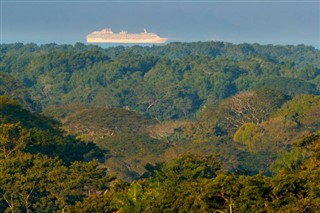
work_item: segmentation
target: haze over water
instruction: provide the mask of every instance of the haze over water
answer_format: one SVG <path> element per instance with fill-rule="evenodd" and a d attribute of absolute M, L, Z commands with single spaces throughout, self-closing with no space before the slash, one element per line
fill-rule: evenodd
<path fill-rule="evenodd" d="M 242 42 L 268 44 L 301 44 L 312 45 L 319 48 L 320 38 L 320 1 L 276 1 L 272 0 L 266 1 L 261 0 L 251 1 L 143 1 L 69 1 L 47 0 L 38 1 L 18 0 L 2 0 L 1 5 L 1 43 L 7 43 L 22 42 L 27 43 L 32 42 L 40 44 L 45 43 L 68 43 L 85 42 L 85 36 L 91 32 L 109 27 L 115 32 L 126 30 L 130 33 L 142 32 L 144 28 L 161 36 L 170 38 L 170 41 L 203 41 L 214 40 L 238 43 Z"/>

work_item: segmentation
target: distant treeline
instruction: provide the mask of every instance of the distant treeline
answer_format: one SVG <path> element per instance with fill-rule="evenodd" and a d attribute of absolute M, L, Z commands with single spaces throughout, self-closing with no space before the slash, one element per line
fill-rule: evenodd
<path fill-rule="evenodd" d="M 198 42 L 194 43 L 172 43 L 162 46 L 142 47 L 138 46 L 128 47 L 113 47 L 105 49 L 95 46 L 78 43 L 73 46 L 69 45 L 46 44 L 39 46 L 35 44 L 1 44 L 0 72 L 15 78 L 29 90 L 31 98 L 41 104 L 44 108 L 51 105 L 62 105 L 72 103 L 77 103 L 108 108 L 113 107 L 128 108 L 160 120 L 188 118 L 193 117 L 198 110 L 207 103 L 213 103 L 236 94 L 242 91 L 264 88 L 269 88 L 280 91 L 287 95 L 292 96 L 303 93 L 314 94 L 319 94 L 320 82 L 320 51 L 310 46 L 281 46 L 250 44 L 242 44 L 236 45 L 223 42 Z"/>

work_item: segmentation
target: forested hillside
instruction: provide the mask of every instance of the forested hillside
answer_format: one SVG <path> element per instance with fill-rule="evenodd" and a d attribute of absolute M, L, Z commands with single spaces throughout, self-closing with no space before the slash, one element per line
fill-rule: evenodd
<path fill-rule="evenodd" d="M 319 152 L 320 110 L 320 51 L 308 46 L 282 46 L 251 44 L 234 44 L 222 42 L 198 42 L 194 43 L 172 43 L 162 46 L 143 47 L 139 46 L 103 48 L 79 43 L 72 45 L 47 44 L 43 45 L 17 43 L 0 45 L 0 197 L 0 212 L 176 212 L 285 212 L 288 208 L 295 212 L 316 212 L 319 208 Z"/>
<path fill-rule="evenodd" d="M 143 47 L 134 46 L 130 48 L 118 47 L 104 49 L 94 46 L 86 46 L 79 43 L 74 46 L 52 44 L 39 46 L 32 44 L 24 44 L 1 45 L 1 53 L 0 70 L 20 80 L 28 89 L 33 99 L 39 102 L 45 108 L 52 105 L 63 105 L 71 103 L 76 103 L 107 108 L 127 108 L 152 117 L 160 121 L 171 119 L 192 118 L 197 111 L 208 102 L 213 103 L 233 95 L 239 92 L 259 88 L 269 88 L 281 91 L 285 94 L 292 96 L 303 93 L 314 94 L 319 94 L 320 80 L 320 52 L 311 47 L 301 46 L 267 46 L 243 44 L 239 45 L 217 42 L 209 42 L 205 43 L 173 43 L 165 46 Z"/>

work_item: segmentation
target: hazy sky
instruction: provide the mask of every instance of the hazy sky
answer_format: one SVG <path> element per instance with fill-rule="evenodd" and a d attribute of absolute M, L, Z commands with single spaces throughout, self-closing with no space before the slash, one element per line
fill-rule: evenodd
<path fill-rule="evenodd" d="M 178 1 L 169 0 L 165 1 L 129 1 L 116 1 L 100 0 L 96 1 L 72 0 L 1 0 L 1 43 L 21 42 L 50 43 L 66 43 L 85 42 L 85 36 L 91 32 L 109 27 L 115 32 L 126 30 L 130 32 L 142 32 L 144 28 L 163 37 L 168 37 L 172 40 L 183 41 L 198 41 L 215 40 L 239 43 L 244 42 L 252 43 L 256 42 L 264 44 L 270 43 L 279 44 L 309 44 L 320 47 L 320 0 L 313 1 L 303 0 L 299 1 L 253 0 L 242 1 L 237 0 Z"/>

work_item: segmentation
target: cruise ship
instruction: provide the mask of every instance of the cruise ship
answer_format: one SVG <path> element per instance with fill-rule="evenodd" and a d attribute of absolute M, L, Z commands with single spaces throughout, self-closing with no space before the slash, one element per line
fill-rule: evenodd
<path fill-rule="evenodd" d="M 162 38 L 156 34 L 154 33 L 149 32 L 145 29 L 144 28 L 144 32 L 138 33 L 129 33 L 126 31 L 122 31 L 118 33 L 116 33 L 112 32 L 111 28 L 107 28 L 105 29 L 101 29 L 103 30 L 93 32 L 88 35 L 87 34 L 86 41 L 89 43 L 156 43 L 161 44 L 166 42 L 169 38 Z"/>

